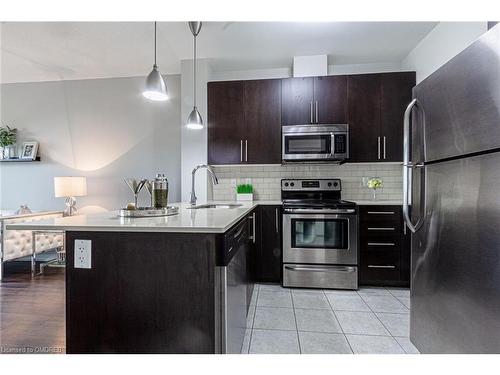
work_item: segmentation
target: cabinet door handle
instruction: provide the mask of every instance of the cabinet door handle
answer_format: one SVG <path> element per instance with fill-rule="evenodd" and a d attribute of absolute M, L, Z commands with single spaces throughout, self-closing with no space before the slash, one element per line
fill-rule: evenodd
<path fill-rule="evenodd" d="M 245 140 L 245 162 L 248 162 L 248 140 Z"/>
<path fill-rule="evenodd" d="M 370 231 L 393 231 L 396 229 L 393 227 L 368 227 L 367 229 Z"/>
<path fill-rule="evenodd" d="M 383 139 L 383 159 L 386 159 L 386 136 L 384 136 Z"/>
<path fill-rule="evenodd" d="M 393 265 L 369 265 L 366 267 L 370 268 L 374 268 L 389 269 L 393 269 L 397 268 Z"/>
<path fill-rule="evenodd" d="M 240 140 L 240 162 L 243 162 L 243 140 Z"/>
<path fill-rule="evenodd" d="M 381 150 L 380 137 L 381 136 L 377 137 L 378 149 L 378 159 L 380 159 Z"/>
<path fill-rule="evenodd" d="M 315 101 L 315 115 L 316 121 L 314 122 L 318 123 L 319 122 L 318 115 L 318 101 Z"/>
<path fill-rule="evenodd" d="M 275 210 L 275 225 L 276 233 L 279 233 L 279 210 L 277 207 Z"/>
<path fill-rule="evenodd" d="M 391 243 L 389 242 L 385 243 L 381 242 L 380 243 L 376 242 L 368 242 L 367 245 L 370 246 L 395 246 L 395 243 Z"/>
<path fill-rule="evenodd" d="M 256 216 L 255 212 L 248 218 L 252 220 L 252 236 L 250 236 L 250 240 L 251 239 L 253 243 L 256 243 Z"/>

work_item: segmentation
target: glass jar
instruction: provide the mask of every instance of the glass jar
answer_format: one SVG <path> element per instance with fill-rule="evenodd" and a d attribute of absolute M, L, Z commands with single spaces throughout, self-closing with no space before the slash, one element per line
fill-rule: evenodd
<path fill-rule="evenodd" d="M 17 149 L 16 145 L 9 145 L 4 148 L 4 158 L 7 159 L 13 159 L 17 157 Z"/>
<path fill-rule="evenodd" d="M 153 208 L 166 208 L 168 204 L 168 181 L 164 174 L 157 174 L 155 178 L 152 182 L 152 186 Z"/>

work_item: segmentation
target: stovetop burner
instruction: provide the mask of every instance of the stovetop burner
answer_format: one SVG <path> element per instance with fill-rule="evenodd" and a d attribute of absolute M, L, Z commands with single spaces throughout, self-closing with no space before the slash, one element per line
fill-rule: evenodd
<path fill-rule="evenodd" d="M 281 183 L 281 194 L 284 207 L 293 208 L 335 209 L 349 209 L 357 207 L 354 202 L 346 201 L 341 199 L 341 179 L 284 179 Z"/>

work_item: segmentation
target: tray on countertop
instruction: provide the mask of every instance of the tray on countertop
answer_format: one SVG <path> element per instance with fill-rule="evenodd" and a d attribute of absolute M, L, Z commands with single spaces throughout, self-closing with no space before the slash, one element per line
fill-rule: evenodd
<path fill-rule="evenodd" d="M 133 210 L 123 209 L 119 210 L 119 216 L 122 217 L 132 218 L 149 217 L 169 216 L 179 214 L 179 207 L 175 206 L 166 206 L 168 207 L 159 209 L 152 207 L 141 207 Z"/>

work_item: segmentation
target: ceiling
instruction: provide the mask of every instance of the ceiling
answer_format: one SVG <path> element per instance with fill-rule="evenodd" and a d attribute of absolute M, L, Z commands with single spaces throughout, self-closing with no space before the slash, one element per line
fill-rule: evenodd
<path fill-rule="evenodd" d="M 198 39 L 198 58 L 211 58 L 211 65 L 214 71 L 258 69 L 291 67 L 293 56 L 300 55 L 329 54 L 329 64 L 351 64 L 400 62 L 437 23 L 433 22 L 330 22 L 326 23 L 296 22 L 208 22 L 204 24 Z M 146 75 L 153 64 L 153 23 L 134 22 L 21 22 L 19 23 L 2 23 L 2 82 L 23 82 L 132 76 Z M 180 60 L 192 58 L 193 48 L 192 36 L 186 22 L 163 22 L 158 24 L 158 64 L 163 74 L 180 74 Z"/>

